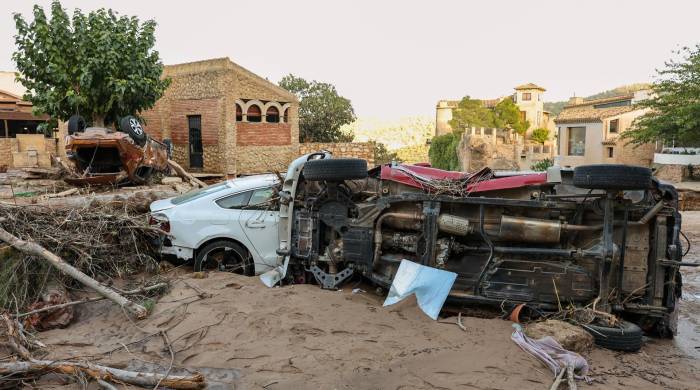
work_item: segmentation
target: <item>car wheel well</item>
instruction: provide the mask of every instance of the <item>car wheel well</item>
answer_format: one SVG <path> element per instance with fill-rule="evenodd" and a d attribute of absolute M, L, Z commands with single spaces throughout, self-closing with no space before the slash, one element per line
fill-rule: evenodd
<path fill-rule="evenodd" d="M 250 255 L 253 253 L 247 247 L 246 245 L 245 245 L 241 242 L 235 239 L 228 237 L 215 237 L 201 243 L 195 250 L 193 254 L 193 259 L 196 259 L 197 254 L 199 250 L 209 244 L 215 241 L 228 241 L 236 244 L 240 246 L 245 249 L 248 255 Z"/>

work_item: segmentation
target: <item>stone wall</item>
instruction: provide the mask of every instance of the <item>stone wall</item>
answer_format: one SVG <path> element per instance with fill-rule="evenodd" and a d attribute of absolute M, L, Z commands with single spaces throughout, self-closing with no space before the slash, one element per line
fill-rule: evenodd
<path fill-rule="evenodd" d="M 358 158 L 366 160 L 368 163 L 368 167 L 373 167 L 375 163 L 374 158 L 374 145 L 370 142 L 357 142 L 353 143 L 303 143 L 299 144 L 299 155 L 316 152 L 322 150 L 326 150 L 332 153 L 335 158 Z"/>
<path fill-rule="evenodd" d="M 13 167 L 13 151 L 15 151 L 17 147 L 15 138 L 0 138 L 0 166 Z"/>
<path fill-rule="evenodd" d="M 685 181 L 695 181 L 700 179 L 700 165 L 690 165 L 668 164 L 654 164 L 655 171 L 654 172 L 654 176 L 661 180 L 672 183 L 679 183 Z"/>

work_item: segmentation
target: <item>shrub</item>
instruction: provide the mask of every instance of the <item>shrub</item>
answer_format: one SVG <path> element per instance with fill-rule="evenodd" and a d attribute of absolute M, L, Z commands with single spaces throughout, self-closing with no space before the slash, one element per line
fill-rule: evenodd
<path fill-rule="evenodd" d="M 553 166 L 553 160 L 548 158 L 542 160 L 537 162 L 531 166 L 531 169 L 535 171 L 546 171 L 549 167 Z"/>
<path fill-rule="evenodd" d="M 461 133 L 453 132 L 445 135 L 437 136 L 432 139 L 429 151 L 429 156 L 431 165 L 436 168 L 455 171 L 460 170 L 460 164 L 458 156 L 458 148 L 461 138 Z"/>

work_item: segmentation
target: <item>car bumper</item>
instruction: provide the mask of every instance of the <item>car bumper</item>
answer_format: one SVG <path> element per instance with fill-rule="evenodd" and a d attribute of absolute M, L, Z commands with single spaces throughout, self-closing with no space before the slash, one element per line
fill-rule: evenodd
<path fill-rule="evenodd" d="M 194 249 L 184 246 L 174 245 L 170 239 L 166 237 L 159 237 L 154 244 L 155 246 L 159 248 L 158 251 L 161 255 L 165 255 L 174 256 L 180 259 L 187 261 L 194 259 Z"/>

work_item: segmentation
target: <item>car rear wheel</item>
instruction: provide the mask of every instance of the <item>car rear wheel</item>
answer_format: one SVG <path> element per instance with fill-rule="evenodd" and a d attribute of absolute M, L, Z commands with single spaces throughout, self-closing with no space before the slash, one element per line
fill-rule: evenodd
<path fill-rule="evenodd" d="M 652 174 L 650 169 L 645 167 L 615 164 L 597 164 L 593 165 L 585 165 L 574 168 L 573 183 L 575 187 L 590 189 L 615 190 L 641 190 L 650 188 L 652 181 Z"/>
<path fill-rule="evenodd" d="M 585 326 L 586 330 L 594 336 L 595 344 L 608 349 L 621 351 L 632 352 L 638 351 L 642 345 L 642 340 L 643 332 L 641 328 L 635 324 L 627 321 L 622 321 L 618 327 L 610 327 L 590 324 Z"/>
<path fill-rule="evenodd" d="M 206 245 L 197 251 L 194 267 L 195 271 L 215 270 L 240 274 L 250 276 L 254 276 L 254 262 L 248 251 L 240 245 L 234 242 L 226 240 L 217 240 Z"/>
<path fill-rule="evenodd" d="M 367 162 L 361 159 L 347 158 L 341 158 L 337 159 L 325 159 L 311 160 L 305 163 L 303 170 L 304 179 L 312 181 L 340 181 L 358 179 L 363 179 L 367 177 Z"/>
<path fill-rule="evenodd" d="M 131 137 L 135 144 L 141 146 L 145 145 L 147 140 L 147 136 L 140 122 L 136 117 L 132 116 L 124 116 L 120 121 L 120 131 L 127 133 Z"/>

